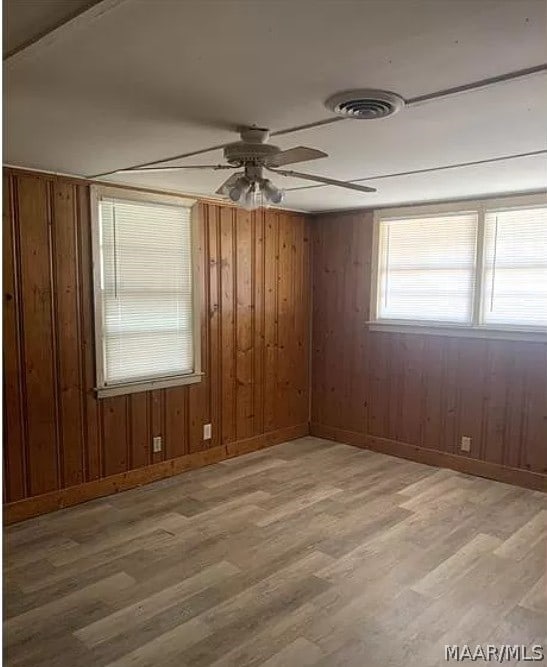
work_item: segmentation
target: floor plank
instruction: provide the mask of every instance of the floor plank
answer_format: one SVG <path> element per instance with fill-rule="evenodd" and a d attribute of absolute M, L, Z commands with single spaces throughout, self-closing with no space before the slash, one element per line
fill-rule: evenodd
<path fill-rule="evenodd" d="M 546 566 L 547 495 L 310 437 L 306 437 L 77 507 L 38 517 L 5 529 L 4 649 L 7 664 L 14 667 L 229 667 L 378 666 L 433 667 L 444 663 L 444 644 L 546 642 L 547 615 Z"/>

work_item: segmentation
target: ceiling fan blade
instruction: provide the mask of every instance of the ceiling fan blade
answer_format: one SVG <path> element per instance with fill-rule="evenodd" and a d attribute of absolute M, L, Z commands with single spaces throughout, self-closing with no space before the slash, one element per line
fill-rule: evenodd
<path fill-rule="evenodd" d="M 120 174 L 151 173 L 158 172 L 168 172 L 177 171 L 183 169 L 210 169 L 215 170 L 234 169 L 235 167 L 228 165 L 183 165 L 179 166 L 157 167 L 148 167 L 119 170 L 113 173 Z"/>
<path fill-rule="evenodd" d="M 228 189 L 238 181 L 244 174 L 243 172 L 238 172 L 233 174 L 225 181 L 222 184 L 216 191 L 216 194 L 224 195 Z"/>
<path fill-rule="evenodd" d="M 295 163 L 313 160 L 321 158 L 328 157 L 326 153 L 317 149 L 302 146 L 298 146 L 275 154 L 268 162 L 268 166 L 277 167 Z"/>
<path fill-rule="evenodd" d="M 368 193 L 377 191 L 377 189 L 350 182 L 342 181 L 320 176 L 298 172 L 290 170 L 268 169 L 271 171 L 285 176 L 289 176 L 303 179 L 325 184 L 326 185 L 331 185 Z"/>

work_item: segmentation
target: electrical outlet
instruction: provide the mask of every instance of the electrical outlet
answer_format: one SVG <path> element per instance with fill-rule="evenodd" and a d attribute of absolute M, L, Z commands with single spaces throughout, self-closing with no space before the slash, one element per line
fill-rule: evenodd
<path fill-rule="evenodd" d="M 153 437 L 153 452 L 156 453 L 161 451 L 162 449 L 162 437 L 160 436 L 157 436 Z"/>
<path fill-rule="evenodd" d="M 462 436 L 461 441 L 461 446 L 460 444 L 461 451 L 470 452 L 471 450 L 471 437 L 466 436 Z"/>
<path fill-rule="evenodd" d="M 212 426 L 209 422 L 209 424 L 205 424 L 203 427 L 203 439 L 206 440 L 210 440 L 212 436 Z"/>

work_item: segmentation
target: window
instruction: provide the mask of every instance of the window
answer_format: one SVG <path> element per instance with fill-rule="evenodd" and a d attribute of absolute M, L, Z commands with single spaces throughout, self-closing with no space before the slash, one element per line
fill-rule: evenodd
<path fill-rule="evenodd" d="M 421 320 L 460 323 L 472 322 L 472 297 L 475 280 L 474 272 L 477 230 L 477 214 L 472 212 L 450 215 L 384 221 L 380 227 L 380 245 L 378 314 L 380 318 Z"/>
<path fill-rule="evenodd" d="M 381 211 L 377 215 L 375 233 L 375 279 L 373 283 L 371 327 L 386 329 L 397 327 L 444 327 L 474 335 L 478 332 L 517 332 L 547 334 L 547 205 L 544 198 L 529 197 L 513 200 L 501 200 L 403 210 Z"/>
<path fill-rule="evenodd" d="M 197 329 L 198 322 L 196 297 L 193 282 L 194 262 L 191 202 L 177 198 L 131 193 L 112 188 L 93 188 L 94 234 L 95 319 L 97 360 L 97 389 L 99 396 L 111 395 L 198 381 L 201 376 Z"/>
<path fill-rule="evenodd" d="M 539 208 L 492 211 L 487 211 L 485 219 L 484 297 L 482 318 L 485 324 L 500 325 L 526 325 L 547 327 L 547 207 Z"/>

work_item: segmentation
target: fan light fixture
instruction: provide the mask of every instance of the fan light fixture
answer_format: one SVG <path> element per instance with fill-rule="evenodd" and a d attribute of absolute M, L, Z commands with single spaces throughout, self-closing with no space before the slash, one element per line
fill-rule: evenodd
<path fill-rule="evenodd" d="M 234 203 L 248 210 L 280 204 L 284 197 L 284 192 L 276 187 L 270 180 L 264 177 L 265 170 L 281 176 L 298 178 L 322 184 L 345 188 L 364 193 L 376 192 L 375 188 L 352 182 L 342 181 L 324 176 L 282 169 L 286 165 L 329 157 L 327 153 L 314 148 L 299 146 L 283 150 L 269 143 L 269 130 L 254 126 L 240 129 L 240 141 L 225 145 L 223 152 L 227 164 L 211 164 L 164 166 L 139 166 L 115 172 L 129 174 L 176 171 L 185 169 L 228 170 L 244 169 L 234 173 L 216 190 L 216 194 L 226 196 Z"/>
<path fill-rule="evenodd" d="M 236 180 L 228 185 L 224 190 L 223 194 L 226 194 L 230 200 L 248 210 L 254 210 L 263 207 L 280 204 L 284 196 L 284 192 L 276 187 L 270 180 L 262 177 L 254 178 L 250 177 L 246 174 L 242 173 Z"/>

